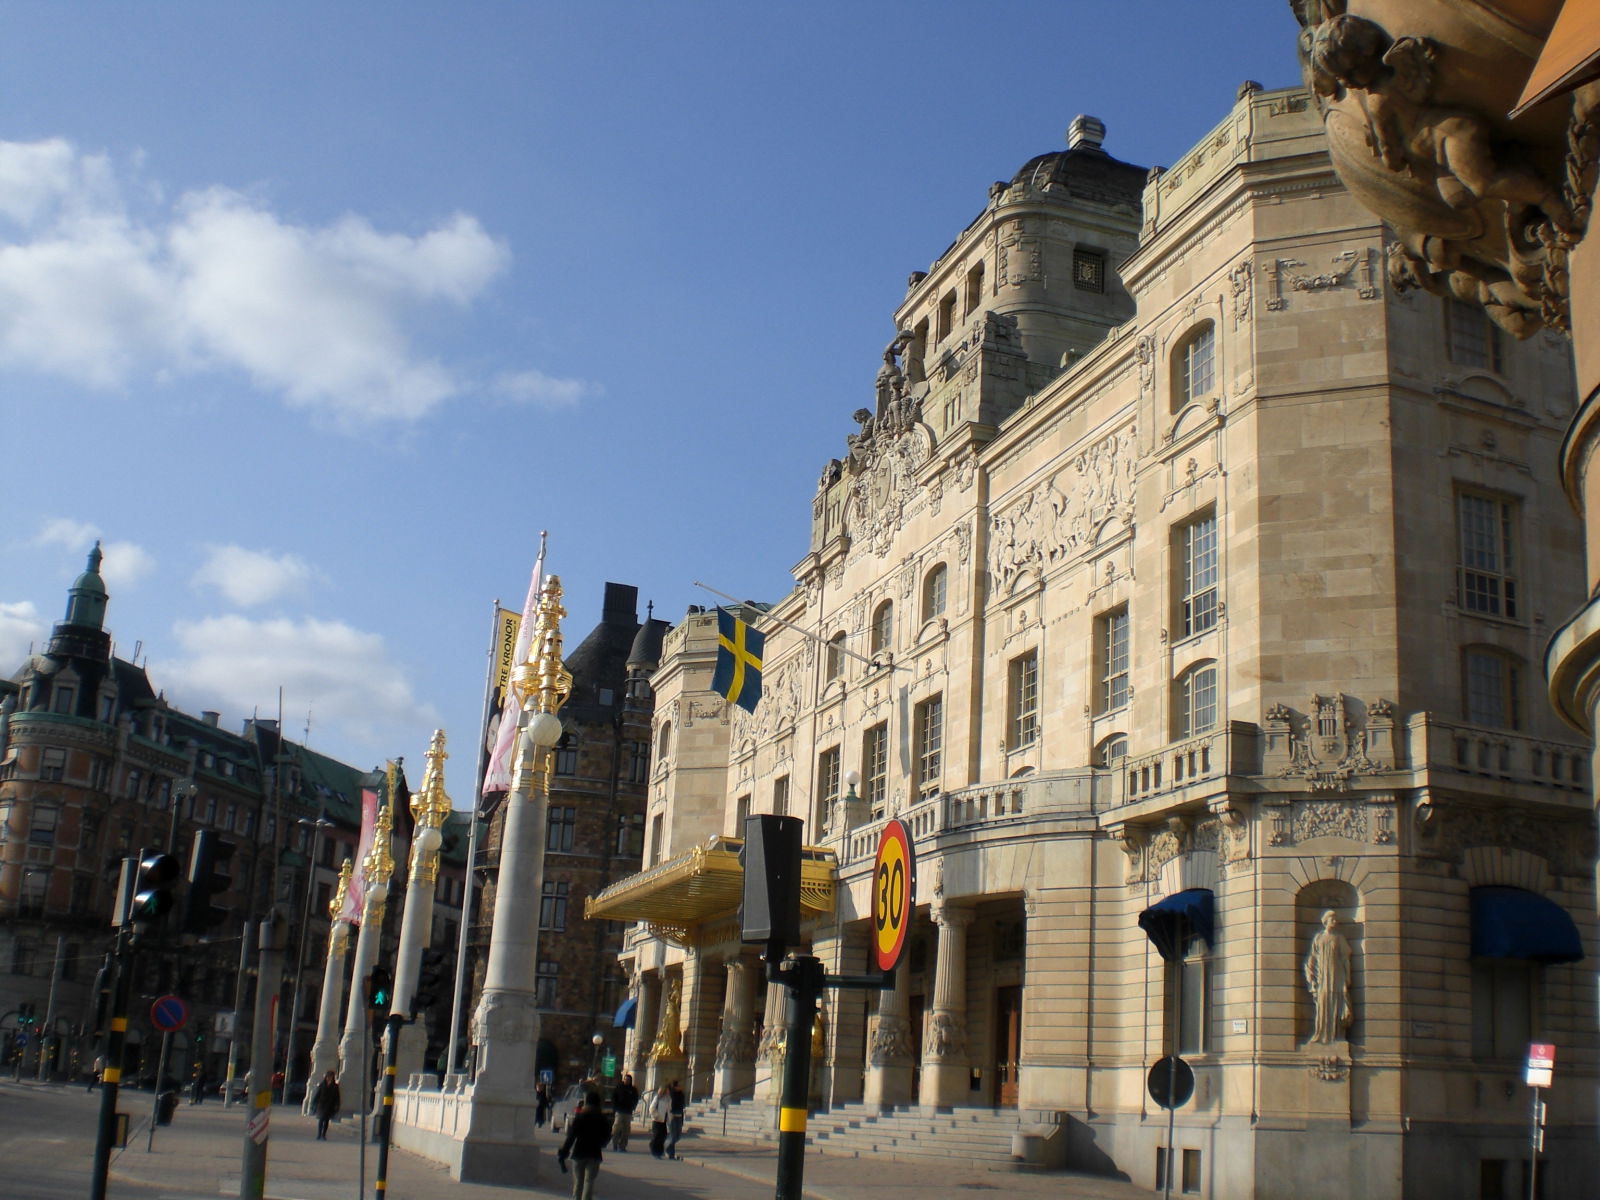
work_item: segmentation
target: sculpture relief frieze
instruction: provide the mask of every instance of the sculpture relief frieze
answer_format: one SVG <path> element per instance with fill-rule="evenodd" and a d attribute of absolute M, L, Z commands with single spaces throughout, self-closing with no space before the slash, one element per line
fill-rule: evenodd
<path fill-rule="evenodd" d="M 1392 755 L 1393 711 L 1383 700 L 1363 709 L 1343 694 L 1313 695 L 1307 715 L 1276 702 L 1265 713 L 1266 771 L 1280 778 L 1302 778 L 1313 792 L 1345 791 L 1358 776 L 1381 774 L 1394 769 Z"/>

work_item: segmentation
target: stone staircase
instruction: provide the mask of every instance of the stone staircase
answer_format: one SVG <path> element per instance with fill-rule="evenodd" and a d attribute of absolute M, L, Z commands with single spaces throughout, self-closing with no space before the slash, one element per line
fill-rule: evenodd
<path fill-rule="evenodd" d="M 954 1160 L 995 1169 L 1012 1169 L 1022 1165 L 1013 1155 L 1013 1135 L 1039 1131 L 1039 1114 L 1020 1114 L 1015 1110 L 966 1109 L 926 1109 L 912 1104 L 884 1110 L 856 1103 L 812 1113 L 808 1122 L 808 1150 L 843 1156 L 896 1160 Z M 707 1136 L 737 1142 L 776 1142 L 774 1109 L 765 1102 L 747 1099 L 722 1108 L 712 1102 L 691 1106 L 689 1127 Z"/>

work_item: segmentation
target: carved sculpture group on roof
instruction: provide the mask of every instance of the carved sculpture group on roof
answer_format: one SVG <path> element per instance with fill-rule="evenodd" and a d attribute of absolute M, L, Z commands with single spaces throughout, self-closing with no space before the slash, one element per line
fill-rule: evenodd
<path fill-rule="evenodd" d="M 1483 101 L 1479 80 L 1436 73 L 1440 45 L 1428 37 L 1394 36 L 1376 22 L 1347 12 L 1347 0 L 1299 0 L 1302 70 L 1321 110 L 1335 167 L 1354 196 L 1393 225 L 1401 238 L 1389 250 L 1389 277 L 1397 292 L 1414 287 L 1483 304 L 1496 323 L 1522 338 L 1544 325 L 1568 327 L 1567 258 L 1588 221 L 1588 196 L 1600 141 L 1592 119 L 1593 89 L 1578 90 L 1566 164 L 1543 163 L 1498 144 L 1490 117 L 1465 105 Z"/>

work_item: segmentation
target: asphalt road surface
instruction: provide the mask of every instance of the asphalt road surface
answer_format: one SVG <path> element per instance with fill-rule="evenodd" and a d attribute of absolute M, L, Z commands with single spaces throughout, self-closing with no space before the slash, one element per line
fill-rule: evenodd
<path fill-rule="evenodd" d="M 42 1087 L 19 1084 L 0 1078 L 0 1196 L 22 1200 L 85 1200 L 89 1196 L 100 1096 L 78 1087 Z M 129 1128 L 141 1130 L 137 1138 L 130 1132 L 129 1149 L 112 1153 L 133 1154 L 142 1153 L 151 1098 L 147 1092 L 124 1092 L 119 1098 L 119 1108 L 132 1114 Z M 117 1181 L 109 1193 L 116 1200 L 161 1200 L 172 1193 Z"/>

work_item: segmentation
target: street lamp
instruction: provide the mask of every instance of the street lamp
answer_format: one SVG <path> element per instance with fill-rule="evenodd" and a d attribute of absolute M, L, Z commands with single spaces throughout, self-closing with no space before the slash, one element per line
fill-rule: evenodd
<path fill-rule="evenodd" d="M 312 830 L 311 843 L 308 856 L 306 885 L 293 981 L 293 990 L 290 1009 L 290 1022 L 285 1054 L 284 1087 L 281 1102 L 288 1102 L 292 1086 L 301 999 L 304 962 L 312 910 L 312 901 L 318 848 L 323 829 L 335 828 L 335 823 L 320 816 L 314 821 L 297 817 L 295 824 Z"/>
<path fill-rule="evenodd" d="M 603 1035 L 599 1032 L 595 1032 L 592 1036 L 591 1041 L 594 1047 L 593 1057 L 590 1074 L 591 1078 L 599 1079 L 601 1050 L 604 1040 Z"/>

